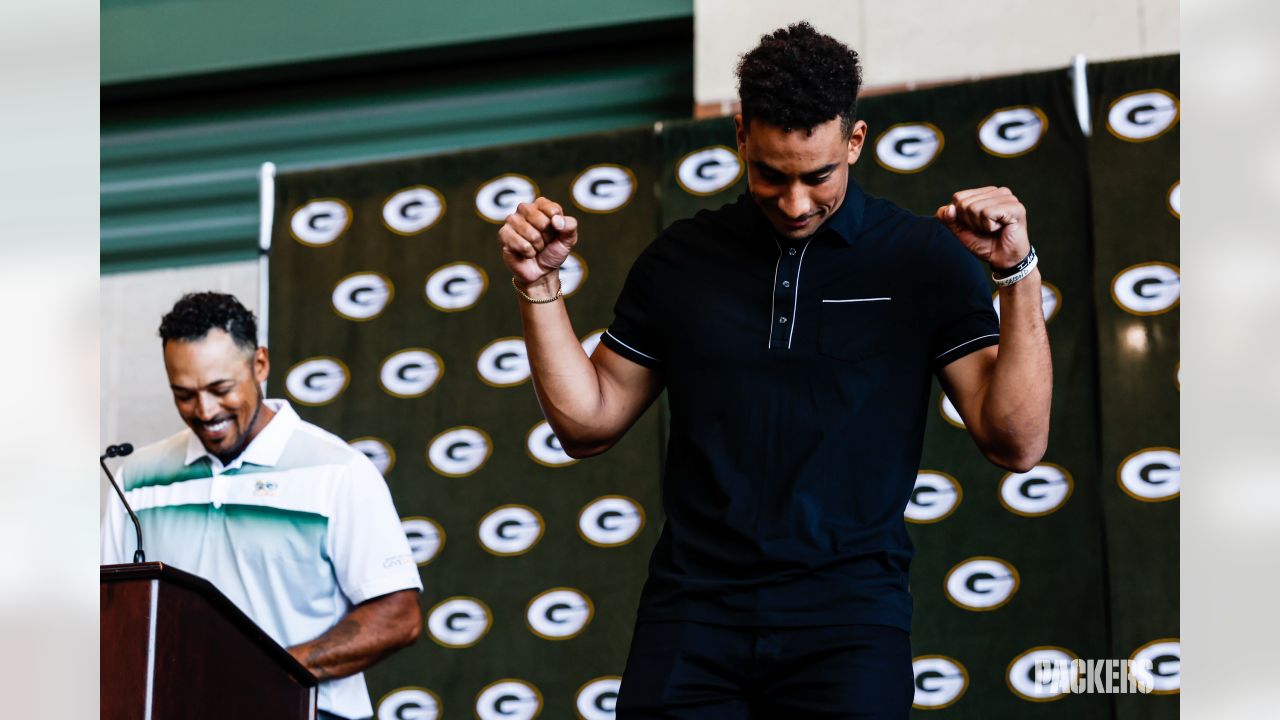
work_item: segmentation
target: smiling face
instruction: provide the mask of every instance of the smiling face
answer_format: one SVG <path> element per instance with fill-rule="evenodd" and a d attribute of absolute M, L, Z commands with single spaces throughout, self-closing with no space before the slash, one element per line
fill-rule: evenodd
<path fill-rule="evenodd" d="M 810 236 L 841 206 L 847 189 L 849 166 L 856 162 L 866 136 L 866 123 L 856 120 L 847 139 L 842 131 L 840 118 L 836 117 L 809 130 L 783 128 L 760 121 L 752 121 L 748 129 L 739 114 L 736 119 L 738 150 L 747 167 L 749 191 L 777 234 L 791 240 L 800 240 Z"/>
<path fill-rule="evenodd" d="M 197 436 L 207 451 L 226 463 L 232 461 L 275 414 L 263 404 L 260 385 L 269 375 L 269 359 L 265 348 L 248 349 L 236 344 L 231 335 L 220 329 L 212 329 L 202 338 L 192 341 L 170 340 L 164 343 L 164 361 L 175 403 L 181 417 Z"/>

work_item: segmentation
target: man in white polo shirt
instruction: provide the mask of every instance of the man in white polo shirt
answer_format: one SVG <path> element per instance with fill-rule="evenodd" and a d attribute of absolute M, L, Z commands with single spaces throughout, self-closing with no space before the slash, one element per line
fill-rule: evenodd
<path fill-rule="evenodd" d="M 261 388 L 270 371 L 267 349 L 258 346 L 255 317 L 229 294 L 202 293 L 185 295 L 163 319 L 160 329 L 166 369 L 178 412 L 189 429 L 135 452 L 119 475 L 142 525 L 147 556 L 206 578 L 321 680 L 318 702 L 321 718 L 367 718 L 372 710 L 362 670 L 417 639 L 422 624 L 418 598 L 422 584 L 385 481 L 370 461 L 341 439 L 301 419 L 286 401 L 263 399 Z M 113 502 L 101 527 L 103 564 L 128 563 L 136 544 L 124 508 Z"/>

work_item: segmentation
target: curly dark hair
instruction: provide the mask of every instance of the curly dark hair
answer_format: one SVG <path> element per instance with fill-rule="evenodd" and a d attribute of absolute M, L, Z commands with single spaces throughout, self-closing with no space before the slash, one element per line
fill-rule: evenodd
<path fill-rule="evenodd" d="M 256 319 L 253 313 L 244 307 L 234 295 L 212 292 L 186 293 L 162 319 L 159 332 L 163 345 L 171 340 L 191 342 L 204 338 L 211 329 L 218 328 L 228 333 L 238 346 L 247 351 L 253 351 L 258 347 Z"/>
<path fill-rule="evenodd" d="M 841 128 L 846 137 L 851 133 L 856 111 L 857 96 L 861 83 L 861 68 L 856 52 L 832 37 L 818 32 L 807 22 L 800 22 L 764 35 L 756 47 L 742 56 L 736 70 L 739 81 L 738 87 L 744 126 L 754 119 L 784 128 L 809 130 L 838 116 L 841 120 Z"/>

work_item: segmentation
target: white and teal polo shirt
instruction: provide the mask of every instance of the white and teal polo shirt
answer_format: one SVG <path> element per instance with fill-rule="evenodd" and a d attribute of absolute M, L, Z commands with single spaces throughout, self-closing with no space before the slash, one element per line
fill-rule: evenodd
<path fill-rule="evenodd" d="M 354 605 L 391 592 L 423 586 L 385 480 L 367 458 L 338 437 L 302 420 L 285 400 L 265 400 L 276 414 L 236 459 L 226 466 L 207 452 L 189 428 L 136 452 L 118 473 L 129 500 L 141 522 L 147 559 L 161 561 L 208 580 L 285 648 L 314 639 L 336 624 Z M 362 673 L 320 684 L 318 708 L 353 719 L 371 716 L 372 709 Z M 137 542 L 124 508 L 111 502 L 102 524 L 102 562 L 108 564 L 130 562 Z"/>

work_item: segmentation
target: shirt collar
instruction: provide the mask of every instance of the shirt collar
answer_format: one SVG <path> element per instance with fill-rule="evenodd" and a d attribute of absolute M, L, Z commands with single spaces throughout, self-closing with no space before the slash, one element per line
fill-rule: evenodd
<path fill-rule="evenodd" d="M 292 433 L 300 421 L 299 417 L 287 401 L 279 399 L 264 399 L 264 405 L 276 413 L 240 454 L 223 468 L 219 459 L 208 453 L 196 434 L 192 432 L 188 435 L 186 456 L 184 464 L 190 465 L 207 456 L 214 468 L 231 469 L 237 468 L 245 463 L 270 467 L 277 464 Z"/>
<path fill-rule="evenodd" d="M 830 229 L 847 245 L 852 245 L 861 229 L 865 206 L 866 196 L 850 172 L 845 196 L 838 210 L 822 224 L 814 237 L 818 236 Z M 774 237 L 771 225 L 747 190 L 742 196 L 753 226 L 770 237 Z"/>

